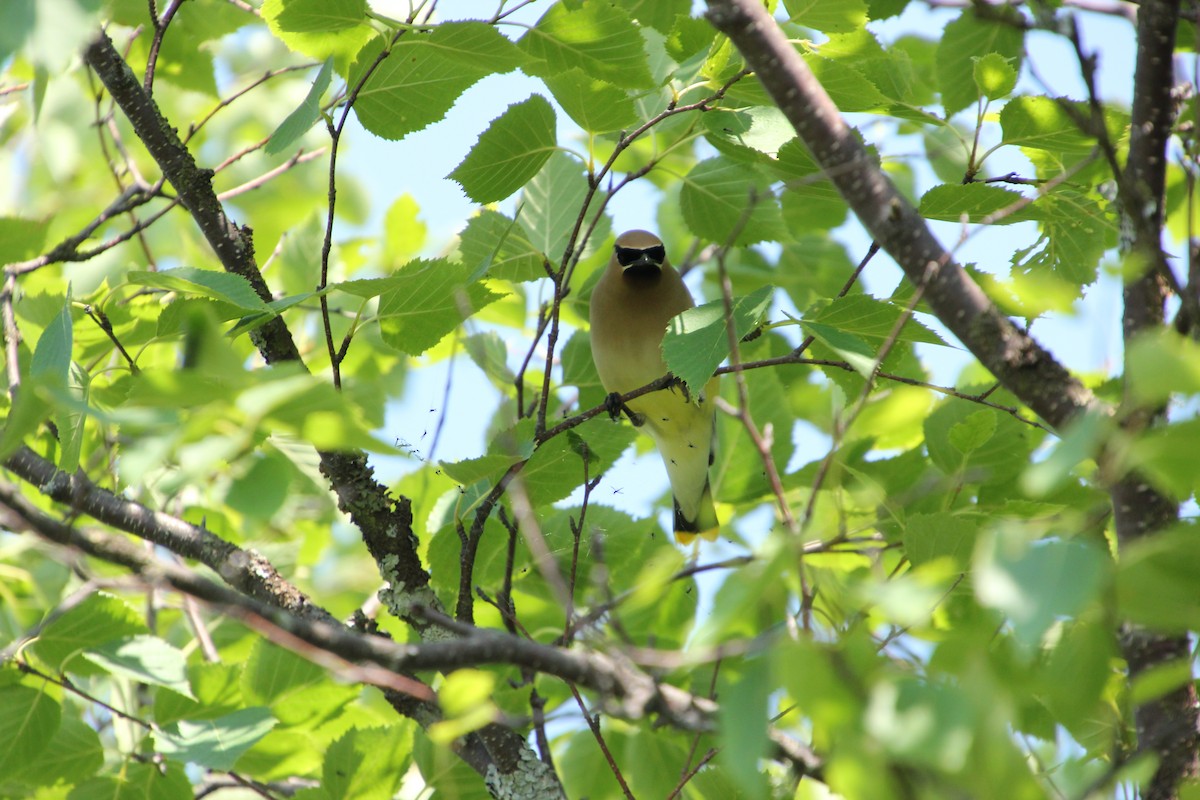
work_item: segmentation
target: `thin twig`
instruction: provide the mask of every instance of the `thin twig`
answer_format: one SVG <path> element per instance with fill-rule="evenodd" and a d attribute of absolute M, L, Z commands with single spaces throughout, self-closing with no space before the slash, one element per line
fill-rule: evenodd
<path fill-rule="evenodd" d="M 2 313 L 5 344 L 5 367 L 7 378 L 9 401 L 15 404 L 21 381 L 19 360 L 20 334 L 16 324 L 14 308 L 14 294 L 16 290 L 16 277 L 14 272 L 8 271 L 5 277 L 3 289 L 0 293 L 0 313 Z"/>
<path fill-rule="evenodd" d="M 594 716 L 589 713 L 585 703 L 574 684 L 568 683 L 568 686 L 580 709 L 584 719 L 603 754 L 610 770 L 616 779 L 623 793 L 628 800 L 636 800 L 613 756 L 604 738 L 600 728 L 598 715 Z"/>
<path fill-rule="evenodd" d="M 147 94 L 152 94 L 155 71 L 160 48 L 168 27 L 184 0 L 172 0 L 160 19 L 154 15 L 154 3 L 151 1 L 151 20 L 154 28 L 154 32 L 150 47 L 144 80 L 144 88 Z"/>

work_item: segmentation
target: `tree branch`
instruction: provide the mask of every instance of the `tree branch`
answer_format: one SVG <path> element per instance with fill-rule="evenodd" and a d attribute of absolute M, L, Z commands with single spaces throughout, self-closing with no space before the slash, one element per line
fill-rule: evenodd
<path fill-rule="evenodd" d="M 936 315 L 1005 386 L 1057 429 L 1094 402 L 1090 392 L 1034 340 L 1001 314 L 976 284 L 931 233 L 923 218 L 873 162 L 841 117 L 837 109 L 772 17 L 754 0 L 709 0 L 707 15 L 712 24 L 731 39 L 872 237 L 888 252 L 915 284 L 924 287 L 925 297 Z"/>
<path fill-rule="evenodd" d="M 121 497 L 97 486 L 80 472 L 72 474 L 65 473 L 27 447 L 22 447 L 4 462 L 5 467 L 55 501 L 117 529 L 126 531 L 177 554 L 203 563 L 232 587 L 264 603 L 275 605 L 301 616 L 333 620 L 328 613 L 311 603 L 308 597 L 283 579 L 267 560 L 255 552 L 237 547 L 203 528 Z"/>
<path fill-rule="evenodd" d="M 1174 105 L 1171 94 L 1174 82 L 1172 57 L 1179 14 L 1179 0 L 1147 0 L 1140 5 L 1138 16 L 1138 42 L 1128 157 L 1121 187 L 1123 228 L 1131 233 L 1125 252 L 1144 261 L 1142 274 L 1125 286 L 1123 329 L 1126 359 L 1134 338 L 1146 331 L 1163 328 L 1170 267 L 1161 244 L 1166 165 L 1166 144 L 1172 128 Z M 1174 799 L 1183 780 L 1200 775 L 1197 694 L 1193 681 L 1142 705 L 1134 710 L 1139 751 L 1154 753 L 1159 763 L 1145 796 L 1148 800 Z M 1116 532 L 1122 546 L 1136 541 L 1178 521 L 1179 504 L 1150 485 L 1140 474 L 1130 473 L 1111 488 Z M 1167 663 L 1186 663 L 1192 660 L 1188 636 L 1167 636 L 1134 626 L 1127 626 L 1120 634 L 1121 649 L 1128 666 L 1130 680 Z M 1122 425 L 1134 432 L 1166 421 L 1166 405 L 1148 408 L 1130 407 Z"/>
<path fill-rule="evenodd" d="M 273 298 L 256 265 L 251 230 L 230 220 L 211 187 L 212 171 L 199 169 L 194 159 L 114 46 L 106 33 L 100 32 L 84 51 L 85 58 L 129 120 L 135 133 L 143 143 L 176 191 L 225 269 L 248 280 L 260 298 L 269 303 Z M 275 317 L 249 335 L 268 363 L 287 360 L 299 360 L 299 353 L 283 319 Z"/>
<path fill-rule="evenodd" d="M 212 187 L 210 170 L 202 170 L 103 31 L 85 49 L 85 58 L 115 100 L 201 230 L 226 271 L 245 277 L 264 301 L 274 299 L 256 264 L 251 230 L 230 220 Z M 363 452 L 320 452 L 320 467 L 337 496 L 339 508 L 352 517 L 388 585 L 384 596 L 392 613 L 413 625 L 422 636 L 429 634 L 429 625 L 410 613 L 415 603 L 437 603 L 429 584 L 430 577 L 417 554 L 418 542 L 412 528 L 411 504 L 408 498 L 391 499 L 386 487 L 376 480 Z M 505 782 L 541 778 L 536 759 L 519 732 L 495 724 L 466 738 L 459 756 L 489 780 L 494 792 L 502 791 Z M 275 317 L 249 335 L 266 362 L 301 361 L 298 349 L 282 317 Z M 406 705 L 402 699 L 391 698 L 396 709 L 421 721 L 423 712 Z"/>

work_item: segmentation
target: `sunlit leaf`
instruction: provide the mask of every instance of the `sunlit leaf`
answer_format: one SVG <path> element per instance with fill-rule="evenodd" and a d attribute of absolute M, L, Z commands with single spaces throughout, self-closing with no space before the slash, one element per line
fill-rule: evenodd
<path fill-rule="evenodd" d="M 742 164 L 719 157 L 700 162 L 685 176 L 680 194 L 680 206 L 685 222 L 692 233 L 714 243 L 725 244 L 731 240 L 738 244 L 749 244 L 766 239 L 777 239 L 783 233 L 778 203 L 764 179 L 754 170 Z"/>
<path fill-rule="evenodd" d="M 590 2 L 576 5 L 554 4 L 520 40 L 518 46 L 535 61 L 529 68 L 536 74 L 555 74 L 577 68 L 624 88 L 646 88 L 652 83 L 640 32 L 623 11 L 608 3 Z"/>
<path fill-rule="evenodd" d="M 506 112 L 492 122 L 468 155 L 448 176 L 458 182 L 469 197 L 480 204 L 504 199 L 530 180 L 541 168 L 556 148 L 554 111 L 548 102 L 539 95 L 534 95 L 526 101 L 510 106 Z"/>
<path fill-rule="evenodd" d="M 664 337 L 662 349 L 669 371 L 695 391 L 702 386 L 731 352 L 728 325 L 723 300 L 716 300 L 686 311 L 672 319 Z M 761 323 L 772 301 L 774 287 L 766 286 L 751 295 L 733 299 L 730 320 L 733 326 L 735 340 L 739 341 Z"/>
<path fill-rule="evenodd" d="M 623 89 L 580 68 L 576 68 L 542 76 L 543 80 L 564 112 L 584 130 L 593 133 L 602 133 L 626 129 L 637 122 L 637 113 L 632 99 Z"/>
<path fill-rule="evenodd" d="M 974 60 L 994 53 L 1008 60 L 1015 69 L 1020 67 L 1023 47 L 1023 33 L 1021 27 L 1001 19 L 984 19 L 972 13 L 965 13 L 945 26 L 936 54 L 936 66 L 938 85 L 942 95 L 942 102 L 949 117 L 978 100 L 979 90 L 974 80 Z"/>
<path fill-rule="evenodd" d="M 89 649 L 83 653 L 83 657 L 112 674 L 121 675 L 140 682 L 165 687 L 185 696 L 191 697 L 191 689 L 186 676 L 186 663 L 182 652 L 160 639 L 152 636 L 136 636 L 127 639 L 107 642 Z"/>

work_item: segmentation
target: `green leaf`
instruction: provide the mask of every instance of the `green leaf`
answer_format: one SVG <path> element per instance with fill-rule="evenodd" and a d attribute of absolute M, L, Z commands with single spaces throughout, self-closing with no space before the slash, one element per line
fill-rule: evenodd
<path fill-rule="evenodd" d="M 638 116 L 632 99 L 623 89 L 582 69 L 575 68 L 543 76 L 543 81 L 565 113 L 584 130 L 590 133 L 604 133 L 626 129 L 636 124 Z"/>
<path fill-rule="evenodd" d="M 279 30 L 294 33 L 313 33 L 343 30 L 355 27 L 366 20 L 367 8 L 366 0 L 282 0 L 278 13 L 272 17 Z"/>
<path fill-rule="evenodd" d="M 180 267 L 155 272 L 136 270 L 127 273 L 128 283 L 203 297 L 233 305 L 246 310 L 271 314 L 271 308 L 260 298 L 246 278 L 231 273 L 188 267 Z"/>
<path fill-rule="evenodd" d="M 468 283 L 468 266 L 440 259 L 429 261 L 418 259 L 407 264 L 385 281 L 385 289 L 380 295 L 378 314 L 380 328 L 385 342 L 396 349 L 411 355 L 419 355 L 432 347 L 474 313 L 502 296 L 477 283 Z"/>
<path fill-rule="evenodd" d="M 540 76 L 558 74 L 573 69 L 578 69 L 622 88 L 648 88 L 653 84 L 641 33 L 625 12 L 609 3 L 592 1 L 576 5 L 558 3 L 551 6 L 536 24 L 518 41 L 518 46 L 534 60 L 526 69 Z"/>
<path fill-rule="evenodd" d="M 820 53 L 809 53 L 804 55 L 804 60 L 841 112 L 861 112 L 881 109 L 889 105 L 888 99 L 870 79 L 850 63 L 823 57 Z"/>
<path fill-rule="evenodd" d="M 1021 193 L 1008 189 L 978 182 L 966 184 L 944 184 L 933 187 L 922 196 L 919 207 L 920 213 L 927 218 L 952 222 L 962 222 L 964 218 L 971 223 L 988 222 L 994 224 L 1010 224 L 1040 217 L 1041 205 L 1029 204 L 1017 210 L 1017 204 L 1027 200 Z"/>
<path fill-rule="evenodd" d="M 913 106 L 928 105 L 932 103 L 932 93 L 922 86 L 910 52 L 894 43 L 884 48 L 871 30 L 863 26 L 859 26 L 850 31 L 830 34 L 826 42 L 820 45 L 818 51 L 821 56 L 851 66 L 869 80 L 871 84 L 889 100 Z M 892 109 L 892 113 L 903 116 L 907 110 L 902 107 Z M 930 47 L 935 43 L 927 42 Z"/>
<path fill-rule="evenodd" d="M 865 720 L 867 731 L 895 760 L 915 766 L 954 774 L 962 771 L 966 765 L 972 745 L 976 704 L 972 703 L 965 690 L 951 681 L 933 683 L 906 676 L 899 676 L 891 680 L 882 680 L 873 687 Z"/>
<path fill-rule="evenodd" d="M 485 74 L 504 74 L 525 65 L 527 60 L 522 52 L 493 25 L 478 21 L 455 21 L 439 24 L 428 38 L 430 46 L 444 58 Z"/>
<path fill-rule="evenodd" d="M 72 299 L 69 290 L 61 309 L 50 324 L 45 328 L 36 346 L 30 365 L 30 377 L 38 381 L 52 385 L 61 386 L 66 384 L 70 368 L 73 343 L 73 332 L 71 311 Z"/>
<path fill-rule="evenodd" d="M 117 773 L 96 776 L 75 787 L 70 793 L 71 800 L 181 800 L 193 796 L 193 788 L 181 762 L 166 760 L 161 763 L 146 763 L 131 760 L 120 764 Z"/>
<path fill-rule="evenodd" d="M 1129 346 L 1126 370 L 1126 376 L 1135 400 L 1139 403 L 1148 405 L 1161 402 L 1176 394 L 1192 395 L 1200 393 L 1200 345 L 1189 338 L 1181 337 L 1173 332 L 1153 328 L 1150 332 L 1139 334 Z"/>
<path fill-rule="evenodd" d="M 863 29 L 868 21 L 868 9 L 864 0 L 784 0 L 784 6 L 790 16 L 789 21 L 826 33 L 843 33 Z"/>
<path fill-rule="evenodd" d="M 288 148 L 309 130 L 321 117 L 321 99 L 330 84 L 332 72 L 333 60 L 332 56 L 325 60 L 304 100 L 273 132 L 264 149 L 268 155 L 278 154 Z"/>
<path fill-rule="evenodd" d="M 577 387 L 580 393 L 580 408 L 590 408 L 602 402 L 606 394 L 600 381 L 591 352 L 590 336 L 587 331 L 574 331 L 561 353 L 561 359 L 563 374 L 563 383 Z"/>
<path fill-rule="evenodd" d="M 1032 248 L 1014 254 L 1014 266 L 1028 273 L 1050 273 L 1077 287 L 1088 285 L 1095 281 L 1103 252 L 1116 244 L 1116 222 L 1110 214 L 1105 213 L 1097 201 L 1082 193 L 1067 188 L 1045 196 L 1038 201 L 1037 213 L 1041 218 L 1041 236 Z"/>
<path fill-rule="evenodd" d="M 445 715 L 444 719 L 430 727 L 429 734 L 436 742 L 447 744 L 480 728 L 495 720 L 498 710 L 492 699 L 496 684 L 496 674 L 476 669 L 458 669 L 446 676 L 438 692 L 438 701 Z"/>
<path fill-rule="evenodd" d="M 156 732 L 155 741 L 158 751 L 181 761 L 216 770 L 231 770 L 242 754 L 262 738 L 276 725 L 276 721 L 267 708 L 249 707 L 215 719 L 196 721 L 182 720 Z"/>
<path fill-rule="evenodd" d="M 1169 661 L 1160 661 L 1152 666 L 1143 669 L 1130 683 L 1129 702 L 1135 707 L 1157 700 L 1187 685 L 1192 682 L 1191 665 L 1185 657 Z"/>
<path fill-rule="evenodd" d="M 816 322 L 805 322 L 804 327 L 815 339 L 831 349 L 844 360 L 863 378 L 869 378 L 874 372 L 876 365 L 876 352 L 867 343 L 857 336 L 828 325 Z"/>
<path fill-rule="evenodd" d="M 496 331 L 485 331 L 467 336 L 463 342 L 465 349 L 472 360 L 497 387 L 506 390 L 512 386 L 516 376 L 508 365 L 508 347 L 504 339 Z"/>
<path fill-rule="evenodd" d="M 1147 431 L 1133 443 L 1130 458 L 1133 467 L 1142 470 L 1157 488 L 1179 498 L 1186 498 L 1200 487 L 1200 460 L 1196 456 L 1200 446 L 1200 421 L 1194 418 Z"/>
<path fill-rule="evenodd" d="M 988 409 L 982 409 L 969 415 L 963 420 L 954 424 L 950 429 L 948 439 L 951 445 L 965 456 L 979 449 L 994 436 L 997 423 L 995 413 Z"/>
<path fill-rule="evenodd" d="M 974 103 L 979 98 L 979 90 L 974 81 L 974 60 L 994 53 L 1012 63 L 1019 70 L 1023 48 L 1023 32 L 1018 26 L 1002 20 L 982 19 L 965 10 L 957 19 L 949 23 L 943 31 L 936 55 L 936 73 L 943 104 L 948 117 Z M 1015 15 L 1016 11 L 1002 10 L 998 13 Z"/>
<path fill-rule="evenodd" d="M 7 58 L 8 53 L 22 46 L 25 57 L 51 74 L 64 74 L 77 52 L 81 52 L 100 24 L 103 5 L 99 0 L 37 0 L 37 2 L 5 4 L 5 28 L 13 25 L 13 30 L 0 37 L 0 56 Z"/>
<path fill-rule="evenodd" d="M 975 558 L 974 583 L 976 595 L 982 605 L 1004 612 L 1009 619 L 1018 642 L 1029 648 L 1037 647 L 1043 635 L 1057 619 L 1075 616 L 1091 603 L 1098 601 L 1108 562 L 1107 556 L 1091 543 L 1082 539 L 1047 539 L 1030 543 L 1022 531 L 999 531 L 983 537 Z"/>
<path fill-rule="evenodd" d="M 481 456 L 452 462 L 440 461 L 440 466 L 444 474 L 463 486 L 470 486 L 480 481 L 486 481 L 490 484 L 494 484 L 514 464 L 521 460 L 518 456 L 499 454 L 489 454 Z"/>
<path fill-rule="evenodd" d="M 796 137 L 780 147 L 775 171 L 786 182 L 780 198 L 784 225 L 794 238 L 799 238 L 798 234 L 808 231 L 826 232 L 841 225 L 848 213 L 848 206 L 836 188 L 814 161 L 803 143 Z"/>
<path fill-rule="evenodd" d="M 0 217 L 0 264 L 9 264 L 32 259 L 42 253 L 49 225 L 47 221 L 35 220 L 13 217 Z M 13 23 L 10 17 L 8 22 Z"/>
<path fill-rule="evenodd" d="M 419 217 L 419 205 L 411 194 L 406 192 L 399 195 L 388 209 L 384 221 L 384 256 L 387 266 L 394 268 L 409 261 L 424 248 L 427 236 L 427 226 Z"/>
<path fill-rule="evenodd" d="M 1200 587 L 1196 580 L 1200 564 L 1200 537 L 1194 525 L 1183 524 L 1142 538 L 1123 547 L 1117 567 L 1116 583 L 1118 607 L 1123 618 L 1165 633 L 1180 633 L 1200 627 Z"/>
<path fill-rule="evenodd" d="M 121 675 L 134 681 L 166 687 L 186 697 L 193 697 L 186 673 L 186 660 L 182 652 L 157 637 L 146 635 L 140 635 L 121 640 L 107 642 L 89 649 L 82 654 L 84 658 L 114 675 Z"/>
<path fill-rule="evenodd" d="M 32 648 L 35 655 L 53 670 L 64 670 L 72 657 L 92 648 L 147 632 L 146 626 L 137 611 L 115 597 L 102 593 L 92 595 L 45 626 Z"/>
<path fill-rule="evenodd" d="M 517 220 L 528 235 L 528 239 L 549 261 L 552 266 L 558 267 L 571 232 L 586 197 L 588 189 L 581 165 L 565 153 L 559 151 L 552 154 L 542 169 L 525 188 L 520 200 Z M 602 241 L 606 231 L 599 228 L 593 237 Z"/>
<path fill-rule="evenodd" d="M 973 74 L 975 82 L 982 96 L 991 99 L 998 99 L 1008 96 L 1015 88 L 1017 80 L 1017 73 L 1010 64 L 1008 59 L 996 53 L 989 53 L 975 60 Z"/>
<path fill-rule="evenodd" d="M 684 177 L 680 195 L 680 208 L 685 224 L 692 233 L 714 243 L 726 244 L 736 231 L 733 244 L 746 245 L 761 241 L 777 239 L 784 235 L 778 203 L 767 183 L 757 171 L 743 164 L 721 157 L 701 161 Z"/>
<path fill-rule="evenodd" d="M 87 370 L 77 363 L 71 363 L 69 370 L 69 379 L 66 386 L 61 389 L 63 399 L 58 405 L 55 417 L 61 446 L 57 463 L 58 469 L 67 472 L 74 472 L 79 466 L 84 440 L 86 422 L 89 416 L 87 412 L 91 377 Z"/>
<path fill-rule="evenodd" d="M 890 336 L 895 336 L 896 342 L 918 342 L 932 344 L 944 344 L 938 336 L 923 325 L 910 317 L 897 332 L 896 326 L 904 312 L 900 308 L 865 295 L 849 295 L 809 310 L 801 322 L 805 330 L 844 359 L 861 376 L 868 377 L 872 374 L 879 354 Z"/>
<path fill-rule="evenodd" d="M 768 704 L 772 686 L 769 662 L 764 658 L 754 658 L 743 663 L 732 680 L 724 670 L 721 692 L 720 721 L 721 761 L 740 790 L 737 796 L 751 798 L 764 798 L 768 796 L 766 778 L 759 766 L 769 747 Z"/>
<path fill-rule="evenodd" d="M 241 687 L 247 701 L 251 703 L 269 705 L 281 699 L 298 694 L 322 680 L 325 674 L 321 667 L 284 648 L 260 639 L 255 642 L 254 647 L 246 661 Z"/>
<path fill-rule="evenodd" d="M 483 209 L 467 223 L 466 229 L 461 233 L 459 245 L 463 262 L 469 268 L 471 276 L 484 276 L 517 282 L 536 280 L 547 276 L 544 266 L 545 257 L 542 252 L 529 238 L 522 227 L 515 221 L 496 211 Z"/>
<path fill-rule="evenodd" d="M 400 39 L 367 80 L 355 103 L 355 110 L 363 126 L 383 139 L 395 140 L 421 129 L 443 117 L 460 94 L 486 74 L 510 71 L 521 64 L 521 56 L 514 46 L 491 26 L 478 22 L 457 22 L 440 24 L 428 35 L 411 32 Z M 378 36 L 359 53 L 350 72 L 349 83 L 355 86 L 384 50 L 385 42 Z"/>
<path fill-rule="evenodd" d="M 1064 633 L 1047 660 L 1044 676 L 1044 688 L 1039 692 L 1055 717 L 1060 718 L 1073 733 L 1094 724 L 1098 705 L 1102 700 L 1102 695 L 1112 676 L 1111 663 L 1117 655 L 1112 627 L 1089 620 L 1066 625 Z M 1141 702 L 1133 698 L 1135 704 Z"/>
<path fill-rule="evenodd" d="M 95 729 L 79 719 L 68 716 L 64 717 L 48 744 L 30 760 L 23 763 L 23 768 L 16 770 L 15 779 L 36 786 L 52 786 L 57 783 L 75 784 L 98 771 L 104 764 L 104 750 L 99 736 Z M 0 688 L 0 699 L 4 691 Z"/>
<path fill-rule="evenodd" d="M 188 678 L 196 700 L 168 691 L 155 692 L 153 709 L 154 719 L 159 725 L 167 725 L 185 719 L 211 719 L 226 715 L 246 705 L 240 686 L 244 669 L 243 662 L 236 665 L 202 662 L 188 665 Z"/>
<path fill-rule="evenodd" d="M 8 62 L 9 58 L 20 48 L 35 29 L 37 10 L 36 0 L 14 0 L 6 6 L 6 24 L 0 27 L 0 62 Z M 0 242 L 6 241 L 4 237 L 0 235 Z M 2 263 L 10 263 L 6 258 Z"/>
<path fill-rule="evenodd" d="M 328 5 L 320 0 L 264 0 L 260 12 L 270 31 L 290 49 L 319 60 L 333 57 L 337 63 L 339 71 L 344 74 L 344 67 L 375 34 L 372 28 L 366 23 L 365 8 L 359 16 L 360 24 L 348 25 L 356 12 L 355 8 L 366 4 L 361 0 L 339 0 Z M 322 27 L 316 22 L 328 13 L 332 27 Z M 332 7 L 331 11 L 324 11 L 327 5 Z M 291 28 L 303 28 L 299 32 Z M 163 41 L 171 41 L 169 36 Z"/>
<path fill-rule="evenodd" d="M 61 707 L 49 694 L 20 684 L 0 686 L 0 707 L 5 710 L 0 716 L 0 780 L 17 773 L 42 753 L 43 749 L 52 741 L 60 723 Z"/>
<path fill-rule="evenodd" d="M 1016 145 L 1064 154 L 1084 155 L 1090 153 L 1096 145 L 1096 139 L 1081 130 L 1079 121 L 1090 119 L 1091 111 L 1085 102 L 1042 96 L 1020 96 L 1009 101 L 999 113 L 1004 144 Z M 1106 118 L 1106 125 L 1114 136 L 1120 133 L 1118 118 L 1114 115 Z"/>
<path fill-rule="evenodd" d="M 502 200 L 510 195 L 536 175 L 556 148 L 555 113 L 549 102 L 536 93 L 524 102 L 512 105 L 499 117 L 494 119 L 467 156 L 448 176 L 460 184 L 468 197 L 480 204 Z"/>
<path fill-rule="evenodd" d="M 1022 487 L 1032 496 L 1044 496 L 1063 487 L 1071 480 L 1076 466 L 1086 459 L 1094 456 L 1111 435 L 1113 419 L 1102 410 L 1089 410 L 1083 414 L 1075 416 L 1060 433 L 1060 438 L 1046 458 L 1030 465 L 1022 476 Z"/>
<path fill-rule="evenodd" d="M 988 484 L 1002 483 L 1016 477 L 1027 465 L 1031 448 L 1029 427 L 1015 420 L 1012 416 L 956 399 L 952 399 L 943 403 L 930 414 L 924 425 L 925 439 L 930 459 L 937 468 L 949 476 L 965 473 L 967 481 Z M 994 414 L 996 418 L 995 434 L 966 455 L 951 442 L 951 436 L 957 425 L 975 413 Z"/>
<path fill-rule="evenodd" d="M 768 164 L 777 156 L 784 145 L 796 140 L 794 128 L 780 110 L 774 107 L 754 107 L 744 110 L 713 108 L 701 118 L 707 132 L 706 137 L 720 152 L 734 158 Z"/>
<path fill-rule="evenodd" d="M 716 300 L 685 311 L 671 320 L 663 340 L 662 351 L 669 370 L 694 392 L 700 391 L 716 369 L 730 354 L 729 339 L 723 300 Z M 733 298 L 732 316 L 736 337 L 739 341 L 762 323 L 773 299 L 774 287 L 765 286 L 746 296 Z"/>
<path fill-rule="evenodd" d="M 323 796 L 331 800 L 390 800 L 398 791 L 412 757 L 412 732 L 409 726 L 398 729 L 394 726 L 366 730 L 352 729 L 333 742 L 325 752 L 322 781 Z"/>
<path fill-rule="evenodd" d="M 606 471 L 636 437 L 636 432 L 629 426 L 615 425 L 605 418 L 595 418 L 565 434 L 554 437 L 537 448 L 518 477 L 523 484 L 533 507 L 540 507 L 562 500 L 583 483 L 585 476 L 584 457 L 587 456 L 586 476 L 594 477 Z"/>
<path fill-rule="evenodd" d="M 969 517 L 945 512 L 928 514 L 912 514 L 905 521 L 903 540 L 906 555 L 914 565 L 919 566 L 943 558 L 951 559 L 958 571 L 965 572 L 969 568 L 978 532 L 978 523 Z"/>
<path fill-rule="evenodd" d="M 866 340 L 881 347 L 888 337 L 895 334 L 896 341 L 945 345 L 940 336 L 910 316 L 896 333 L 897 324 L 905 312 L 895 304 L 882 301 L 867 295 L 847 295 L 805 312 L 804 322 L 817 323 L 861 336 Z"/>

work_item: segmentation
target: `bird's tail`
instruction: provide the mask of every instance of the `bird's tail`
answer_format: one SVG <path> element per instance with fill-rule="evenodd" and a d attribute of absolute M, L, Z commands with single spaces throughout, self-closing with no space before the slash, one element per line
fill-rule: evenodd
<path fill-rule="evenodd" d="M 719 523 L 709 484 L 706 480 L 695 519 L 686 519 L 677 500 L 674 504 L 674 531 L 677 542 L 682 545 L 689 545 L 698 535 L 709 541 L 715 541 L 719 534 Z"/>

